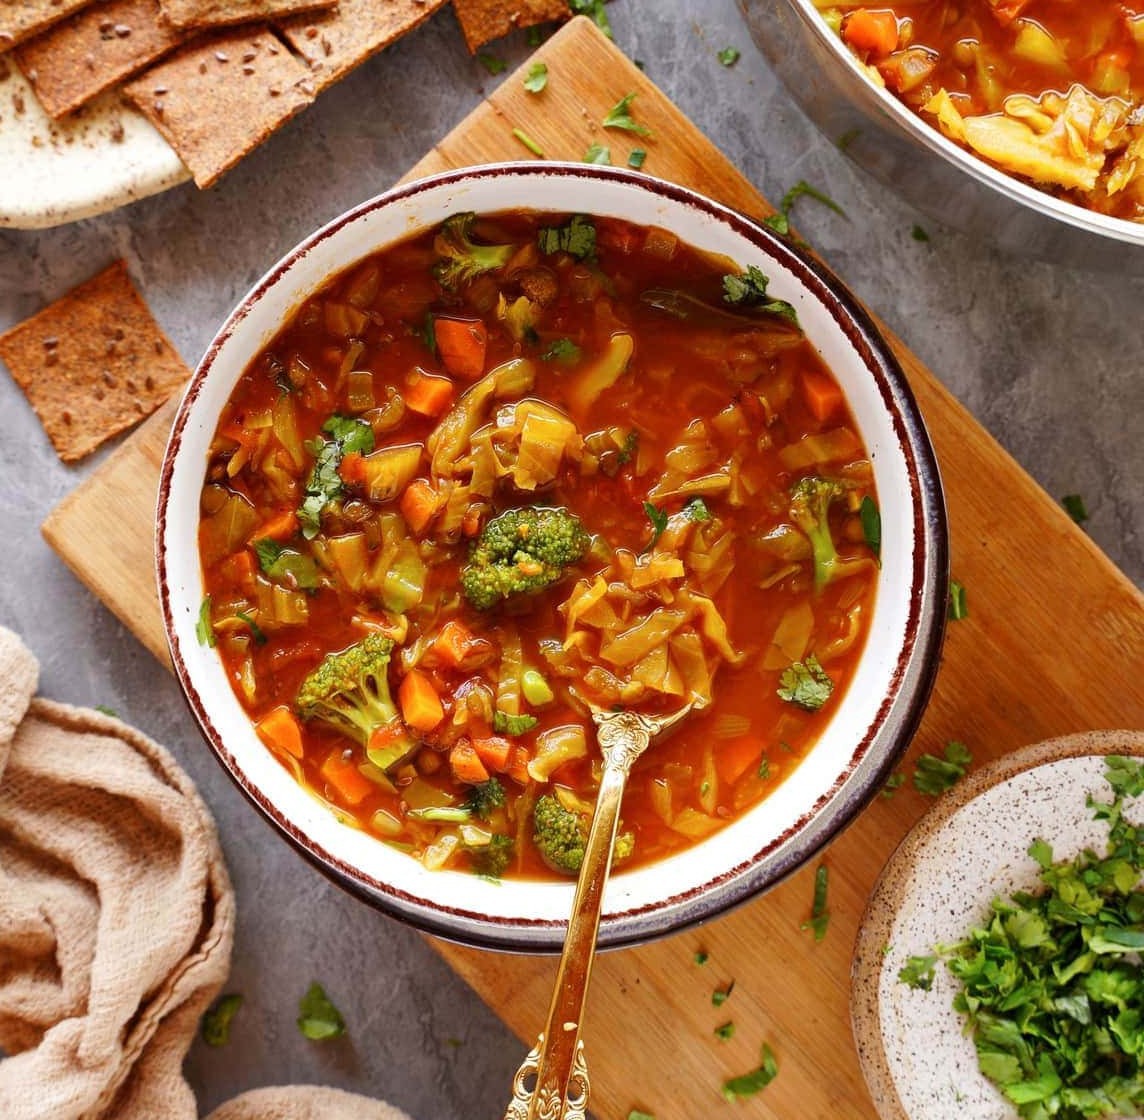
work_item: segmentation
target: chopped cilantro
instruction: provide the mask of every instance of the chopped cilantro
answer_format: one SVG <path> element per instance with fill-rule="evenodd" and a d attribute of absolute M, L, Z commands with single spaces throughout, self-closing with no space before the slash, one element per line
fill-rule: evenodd
<path fill-rule="evenodd" d="M 904 772 L 898 771 L 891 775 L 887 780 L 881 792 L 881 796 L 888 798 L 892 797 L 897 790 L 904 784 L 905 776 Z"/>
<path fill-rule="evenodd" d="M 639 447 L 639 431 L 633 428 L 625 437 L 624 444 L 618 453 L 616 462 L 618 466 L 623 466 L 628 464 L 634 457 Z"/>
<path fill-rule="evenodd" d="M 965 619 L 968 615 L 967 595 L 965 587 L 958 582 L 951 580 L 949 589 L 948 618 L 955 621 Z"/>
<path fill-rule="evenodd" d="M 761 1062 L 760 1066 L 751 1072 L 725 1081 L 722 1086 L 722 1094 L 727 1101 L 732 1102 L 754 1096 L 772 1082 L 779 1071 L 773 1052 L 765 1042 L 762 1047 Z"/>
<path fill-rule="evenodd" d="M 840 135 L 835 142 L 836 146 L 839 151 L 845 152 L 861 134 L 862 130 L 859 128 L 852 128 Z"/>
<path fill-rule="evenodd" d="M 631 1109 L 626 1120 L 656 1120 L 655 1115 L 636 1109 Z"/>
<path fill-rule="evenodd" d="M 813 931 L 815 941 L 821 941 L 825 936 L 829 922 L 830 916 L 827 906 L 828 878 L 828 869 L 824 863 L 816 869 L 811 918 L 801 924 L 801 929 Z"/>
<path fill-rule="evenodd" d="M 694 963 L 698 966 L 703 966 L 709 961 L 709 955 L 706 951 L 700 950 L 694 954 Z"/>
<path fill-rule="evenodd" d="M 267 639 L 266 635 L 253 617 L 246 612 L 238 611 L 235 616 L 246 624 L 250 632 L 253 639 L 257 645 L 262 645 L 266 643 Z"/>
<path fill-rule="evenodd" d="M 542 227 L 538 235 L 538 244 L 542 253 L 549 255 L 559 252 L 566 252 L 578 259 L 586 259 L 594 255 L 596 248 L 596 228 L 586 215 L 576 214 L 565 225 L 557 227 Z"/>
<path fill-rule="evenodd" d="M 267 538 L 255 541 L 253 547 L 263 573 L 280 582 L 291 583 L 301 590 L 312 591 L 318 588 L 320 581 L 319 569 L 313 559 L 295 549 L 284 547 L 273 540 Z"/>
<path fill-rule="evenodd" d="M 898 979 L 902 982 L 913 988 L 927 991 L 931 990 L 935 975 L 935 966 L 938 960 L 937 955 L 921 955 L 910 957 L 905 965 L 899 970 Z"/>
<path fill-rule="evenodd" d="M 763 223 L 784 237 L 790 233 L 790 214 L 796 202 L 803 197 L 809 197 L 830 208 L 841 216 L 846 217 L 845 211 L 829 196 L 813 187 L 804 180 L 800 180 L 783 195 L 777 213 L 763 219 Z"/>
<path fill-rule="evenodd" d="M 216 643 L 211 618 L 211 607 L 212 597 L 208 594 L 202 600 L 195 628 L 196 637 L 200 645 L 210 648 L 214 647 Z"/>
<path fill-rule="evenodd" d="M 712 516 L 704 500 L 700 497 L 696 497 L 689 502 L 684 507 L 682 512 L 693 522 L 705 522 L 710 520 Z"/>
<path fill-rule="evenodd" d="M 605 145 L 594 143 L 586 150 L 582 162 L 586 163 L 605 166 L 609 166 L 612 164 L 610 148 Z"/>
<path fill-rule="evenodd" d="M 930 234 L 921 226 L 916 224 L 912 227 L 911 236 L 915 241 L 922 243 L 926 243 L 930 241 Z"/>
<path fill-rule="evenodd" d="M 784 701 L 795 704 L 807 711 L 817 711 L 827 702 L 833 690 L 833 681 L 822 667 L 815 656 L 811 654 L 806 657 L 805 661 L 796 661 L 781 674 L 780 681 L 781 686 L 777 691 L 778 696 Z"/>
<path fill-rule="evenodd" d="M 731 980 L 724 988 L 718 988 L 713 991 L 712 996 L 712 1005 L 717 1008 L 723 1006 L 732 994 L 735 986 L 735 981 Z"/>
<path fill-rule="evenodd" d="M 540 145 L 526 133 L 522 129 L 514 127 L 512 130 L 512 136 L 534 155 L 538 158 L 544 158 L 544 152 Z"/>
<path fill-rule="evenodd" d="M 231 1023 L 243 1003 L 243 995 L 232 993 L 221 996 L 203 1015 L 200 1024 L 200 1034 L 203 1041 L 210 1046 L 219 1048 L 229 1043 Z"/>
<path fill-rule="evenodd" d="M 651 539 L 641 551 L 640 556 L 651 550 L 655 545 L 667 526 L 669 518 L 666 512 L 650 502 L 644 501 L 643 506 L 644 510 L 652 524 L 653 534 Z"/>
<path fill-rule="evenodd" d="M 436 359 L 438 352 L 436 337 L 435 317 L 431 312 L 426 311 L 421 327 L 415 331 L 431 355 Z"/>
<path fill-rule="evenodd" d="M 728 274 L 723 277 L 724 302 L 739 307 L 756 309 L 762 312 L 788 318 L 794 325 L 798 326 L 797 314 L 793 306 L 788 302 L 771 298 L 766 294 L 770 279 L 756 266 L 750 265 L 744 274 Z"/>
<path fill-rule="evenodd" d="M 484 67 L 489 74 L 495 76 L 500 74 L 506 70 L 508 65 L 506 61 L 494 55 L 487 53 L 482 53 L 477 56 L 478 61 Z"/>
<path fill-rule="evenodd" d="M 614 38 L 605 6 L 606 0 L 569 0 L 569 5 L 574 14 L 584 15 L 593 20 L 600 29 L 609 39 Z"/>
<path fill-rule="evenodd" d="M 764 758 L 760 763 L 757 772 L 757 777 L 762 780 L 768 779 L 770 775 L 770 761 Z"/>
<path fill-rule="evenodd" d="M 741 56 L 741 52 L 735 47 L 729 46 L 717 52 L 717 57 L 720 63 L 725 67 L 733 67 L 739 60 Z"/>
<path fill-rule="evenodd" d="M 632 150 L 629 154 L 627 162 L 629 167 L 637 170 L 642 168 L 647 156 L 646 150 L 637 148 Z"/>
<path fill-rule="evenodd" d="M 723 1041 L 728 1041 L 733 1038 L 735 1031 L 735 1025 L 733 1021 L 727 1021 L 727 1022 L 715 1028 L 713 1032 L 717 1038 Z"/>
<path fill-rule="evenodd" d="M 525 714 L 515 715 L 497 709 L 494 713 L 494 731 L 516 737 L 534 728 L 539 722 L 536 716 Z"/>
<path fill-rule="evenodd" d="M 943 759 L 929 754 L 923 754 L 918 758 L 913 778 L 913 785 L 920 793 L 935 797 L 953 787 L 966 773 L 972 761 L 971 754 L 963 743 L 951 740 L 944 748 Z"/>
<path fill-rule="evenodd" d="M 541 356 L 543 360 L 550 361 L 555 360 L 570 363 L 577 361 L 581 354 L 580 348 L 568 338 L 561 338 L 553 341 Z"/>
<path fill-rule="evenodd" d="M 548 79 L 548 68 L 544 62 L 535 62 L 530 67 L 523 81 L 523 85 L 526 91 L 533 93 L 540 93 L 545 89 Z"/>
<path fill-rule="evenodd" d="M 544 35 L 542 28 L 538 25 L 534 25 L 527 30 L 526 37 L 526 43 L 531 48 L 535 48 L 541 45 Z"/>
<path fill-rule="evenodd" d="M 1061 500 L 1063 507 L 1076 524 L 1081 525 L 1090 518 L 1083 497 L 1078 494 L 1067 494 Z"/>
<path fill-rule="evenodd" d="M 113 708 L 107 705 L 101 704 L 96 704 L 94 707 L 98 712 L 112 718 L 119 718 L 118 712 Z"/>
<path fill-rule="evenodd" d="M 304 536 L 309 540 L 316 536 L 321 527 L 320 516 L 327 505 L 342 496 L 344 489 L 338 468 L 344 455 L 350 453 L 368 453 L 374 449 L 374 435 L 369 423 L 360 419 L 341 416 L 335 414 L 326 421 L 321 431 L 330 436 L 328 440 L 315 440 L 305 446 L 315 454 L 315 462 L 306 485 L 305 497 L 297 512 Z"/>
<path fill-rule="evenodd" d="M 338 1010 L 329 999 L 321 985 L 314 981 L 300 1002 L 297 1025 L 300 1032 L 307 1038 L 314 1041 L 323 1041 L 343 1035 L 346 1029 L 345 1023 Z"/>
<path fill-rule="evenodd" d="M 867 545 L 880 563 L 881 533 L 881 520 L 879 508 L 871 496 L 865 495 L 862 500 L 859 510 L 859 516 L 864 538 Z"/>
<path fill-rule="evenodd" d="M 613 106 L 602 122 L 603 127 L 631 132 L 641 136 L 651 137 L 652 133 L 647 127 L 640 123 L 635 121 L 631 114 L 631 106 L 637 95 L 634 91 L 628 94 Z"/>

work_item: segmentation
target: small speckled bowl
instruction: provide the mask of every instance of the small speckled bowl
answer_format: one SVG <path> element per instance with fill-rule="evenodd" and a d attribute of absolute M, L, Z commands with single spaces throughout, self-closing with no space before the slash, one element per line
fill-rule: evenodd
<path fill-rule="evenodd" d="M 971 775 L 941 798 L 899 845 L 875 885 L 858 934 L 852 972 L 852 1028 L 866 1082 L 881 1120 L 1016 1120 L 1017 1112 L 979 1071 L 974 1046 L 951 1002 L 958 987 L 945 968 L 938 967 L 931 992 L 912 989 L 896 978 L 910 956 L 931 954 L 935 945 L 955 942 L 987 915 L 993 898 L 1039 887 L 1039 867 L 1026 852 L 1034 840 L 1042 837 L 1052 846 L 1055 859 L 1069 858 L 1087 847 L 1103 849 L 1108 824 L 1095 821 L 1085 803 L 1089 793 L 1107 801 L 1112 793 L 1104 778 L 1104 755 L 1144 756 L 1144 731 L 1103 731 L 1068 736 L 1019 750 Z M 1128 817 L 1144 812 L 1139 805 L 1129 806 Z"/>
<path fill-rule="evenodd" d="M 383 910 L 446 938 L 499 949 L 559 951 L 573 892 L 572 883 L 507 881 L 494 885 L 465 872 L 426 870 L 421 863 L 347 824 L 300 786 L 259 741 L 225 678 L 219 656 L 196 642 L 195 623 L 204 592 L 197 543 L 199 502 L 210 443 L 222 408 L 248 364 L 300 302 L 353 262 L 461 211 L 492 212 L 516 209 L 609 216 L 668 229 L 693 247 L 763 269 L 777 297 L 793 302 L 806 334 L 839 381 L 871 457 L 882 517 L 882 559 L 868 641 L 848 688 L 807 758 L 766 800 L 706 840 L 655 864 L 615 875 L 605 895 L 600 941 L 604 947 L 635 943 L 712 917 L 782 880 L 835 837 L 878 790 L 917 726 L 936 672 L 945 618 L 948 572 L 947 526 L 938 470 L 922 420 L 898 364 L 872 322 L 835 278 L 767 229 L 687 189 L 615 168 L 547 163 L 495 165 L 453 172 L 397 188 L 334 220 L 288 254 L 247 295 L 212 342 L 182 401 L 163 466 L 158 509 L 157 568 L 164 621 L 176 672 L 207 740 L 239 787 L 288 840 L 339 883 Z"/>

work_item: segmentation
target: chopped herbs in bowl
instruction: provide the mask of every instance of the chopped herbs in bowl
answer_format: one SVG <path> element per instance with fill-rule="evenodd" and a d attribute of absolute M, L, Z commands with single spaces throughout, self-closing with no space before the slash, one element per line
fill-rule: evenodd
<path fill-rule="evenodd" d="M 871 898 L 855 954 L 853 1005 L 855 1036 L 872 1096 L 886 1120 L 941 1120 L 951 1117 L 1039 1120 L 1139 1116 L 1144 1103 L 1144 843 L 1144 759 L 1115 752 L 1144 751 L 1144 735 L 1106 732 L 1049 742 L 996 762 L 944 797 L 892 857 Z"/>

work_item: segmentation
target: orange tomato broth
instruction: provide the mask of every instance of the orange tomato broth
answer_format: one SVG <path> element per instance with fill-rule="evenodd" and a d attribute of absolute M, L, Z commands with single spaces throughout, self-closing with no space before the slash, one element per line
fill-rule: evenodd
<path fill-rule="evenodd" d="M 516 242 L 532 267 L 557 278 L 558 292 L 523 340 L 516 342 L 491 303 L 496 291 L 519 292 L 512 275 L 498 269 L 449 292 L 434 279 L 434 230 L 359 261 L 298 307 L 240 379 L 220 419 L 207 470 L 200 542 L 211 624 L 235 694 L 254 723 L 293 705 L 299 684 L 327 655 L 394 621 L 370 591 L 353 591 L 324 569 L 319 590 L 295 596 L 308 615 L 301 625 L 278 624 L 267 608 L 252 544 L 270 530 L 303 553 L 310 546 L 290 525 L 315 457 L 309 448 L 297 467 L 266 420 L 267 410 L 292 406 L 300 440 L 313 440 L 331 414 L 352 415 L 347 404 L 347 350 L 356 371 L 369 370 L 376 400 L 390 387 L 406 394 L 411 371 L 450 376 L 424 340 L 426 313 L 483 321 L 488 334 L 484 371 L 521 354 L 536 361 L 535 387 L 525 396 L 565 408 L 570 380 L 622 330 L 636 342 L 626 373 L 574 419 L 583 435 L 608 429 L 639 434 L 629 462 L 603 456 L 595 470 L 565 463 L 555 484 L 536 495 L 497 491 L 496 510 L 536 504 L 571 509 L 598 543 L 558 585 L 484 612 L 472 608 L 455 590 L 473 535 L 493 512 L 479 504 L 456 542 L 433 543 L 431 525 L 419 534 L 429 565 L 422 602 L 406 611 L 405 651 L 453 618 L 498 650 L 508 635 L 520 635 L 525 666 L 540 670 L 556 695 L 552 704 L 521 708 L 539 719 L 537 727 L 510 740 L 510 772 L 496 773 L 508 801 L 484 827 L 515 839 L 509 876 L 553 878 L 532 842 L 528 814 L 537 795 L 556 788 L 591 803 L 602 766 L 586 713 L 568 695 L 582 674 L 562 677 L 539 650 L 541 640 L 565 637 L 565 619 L 558 609 L 576 584 L 607 567 L 600 547 L 640 553 L 653 537 L 644 502 L 685 428 L 739 405 L 750 432 L 713 435 L 719 464 L 738 456 L 736 491 L 704 498 L 714 524 L 733 536 L 733 567 L 712 597 L 743 664 L 719 664 L 714 677 L 714 703 L 637 762 L 623 804 L 622 829 L 634 836 L 634 851 L 621 867 L 644 865 L 694 843 L 761 800 L 806 757 L 855 671 L 873 604 L 877 565 L 864 539 L 857 503 L 874 495 L 872 473 L 848 407 L 812 346 L 774 316 L 695 325 L 646 306 L 638 297 L 649 288 L 678 288 L 720 309 L 723 274 L 740 269 L 677 243 L 671 234 L 598 218 L 596 262 L 536 253 L 537 229 L 568 217 L 513 213 L 481 218 L 474 227 L 482 242 Z M 459 739 L 491 735 L 487 722 L 452 726 L 474 681 L 496 679 L 497 660 L 473 672 L 452 671 L 431 653 L 417 663 L 441 699 L 447 718 L 385 782 L 366 762 L 360 745 L 318 720 L 271 719 L 300 726 L 300 759 L 289 735 L 270 746 L 286 767 L 346 820 L 420 857 L 455 827 L 407 819 L 408 802 L 457 804 L 469 789 L 451 773 L 452 747 Z M 819 473 L 848 479 L 849 499 L 831 506 L 831 532 L 841 556 L 859 559 L 858 574 L 815 588 L 805 539 L 790 525 L 790 487 L 798 477 Z M 822 710 L 812 712 L 779 698 L 780 675 L 792 659 L 771 644 L 783 616 L 806 617 L 814 619 L 802 653 L 818 655 L 835 688 Z M 587 729 L 588 756 L 563 764 L 541 788 L 522 770 L 544 730 L 571 723 Z M 400 502 L 370 503 L 349 485 L 341 506 L 322 514 L 323 536 L 355 529 Z M 438 422 L 408 410 L 398 427 L 377 434 L 377 446 L 419 444 Z M 810 447 L 824 431 L 837 442 L 832 457 L 791 470 L 781 459 L 784 449 Z M 254 507 L 221 527 L 207 516 L 238 494 Z M 561 338 L 580 347 L 577 362 L 541 357 Z M 395 649 L 388 676 L 395 702 L 407 668 Z M 322 765 L 353 768 L 367 780 L 332 783 Z M 670 710 L 672 699 L 650 694 L 639 708 Z M 464 869 L 470 858 L 459 850 L 444 865 Z M 364 313 L 347 323 L 342 309 L 356 302 Z M 660 503 L 669 514 L 686 504 L 677 497 Z M 454 378 L 454 402 L 470 382 Z M 429 478 L 423 460 L 415 486 Z"/>
<path fill-rule="evenodd" d="M 1046 180 L 1039 185 L 1077 204 L 1131 220 L 1144 220 L 1144 186 L 1133 180 L 1126 189 L 1106 190 L 1109 174 L 1128 143 L 1141 132 L 1132 122 L 1144 99 L 1144 3 L 1137 0 L 927 0 L 859 6 L 817 0 L 818 7 L 860 59 L 873 67 L 892 93 L 933 125 L 936 117 L 924 109 L 938 90 L 947 90 L 963 117 L 1001 113 L 1006 98 L 1016 93 L 1039 99 L 1048 92 L 1066 96 L 1075 83 L 1097 98 L 1122 102 L 1127 126 L 1121 139 L 1108 143 L 1106 165 L 1094 190 L 1066 189 Z M 896 33 L 885 38 L 878 22 L 888 17 L 897 23 Z"/>

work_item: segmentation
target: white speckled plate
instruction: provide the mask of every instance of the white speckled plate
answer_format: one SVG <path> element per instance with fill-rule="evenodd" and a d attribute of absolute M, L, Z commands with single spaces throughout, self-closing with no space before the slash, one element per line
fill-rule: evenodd
<path fill-rule="evenodd" d="M 1050 842 L 1056 859 L 1068 858 L 1089 846 L 1103 849 L 1108 824 L 1094 821 L 1084 802 L 1090 792 L 1107 801 L 1112 793 L 1103 776 L 1105 754 L 1144 755 L 1143 732 L 1109 731 L 1070 736 L 1025 748 L 984 768 L 944 795 L 894 852 L 873 890 L 858 936 L 852 972 L 852 1026 L 863 1072 L 876 1108 L 883 1120 L 1015 1120 L 1016 1112 L 979 1072 L 973 1045 L 951 1003 L 956 986 L 944 968 L 938 968 L 931 992 L 911 989 L 896 978 L 909 956 L 929 954 L 936 944 L 955 942 L 986 915 L 993 897 L 1039 886 L 1038 868 L 1026 851 L 1037 837 Z M 1139 804 L 1125 814 L 1135 820 L 1144 813 Z"/>
<path fill-rule="evenodd" d="M 189 178 L 189 172 L 163 138 L 142 115 L 122 104 L 116 91 L 107 92 L 64 123 L 53 122 L 42 109 L 22 74 L 11 61 L 0 57 L 0 198 L 0 227 L 43 228 L 95 215 L 169 188 Z"/>

